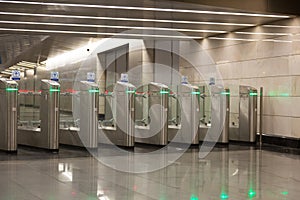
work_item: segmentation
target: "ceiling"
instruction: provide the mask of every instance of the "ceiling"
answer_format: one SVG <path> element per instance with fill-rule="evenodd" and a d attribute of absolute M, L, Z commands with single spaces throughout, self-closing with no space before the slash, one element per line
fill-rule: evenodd
<path fill-rule="evenodd" d="M 246 12 L 241 10 L 235 10 L 176 1 L 142 0 L 58 0 L 54 1 L 50 0 L 14 1 L 0 0 L 0 70 L 7 68 L 21 61 L 27 61 L 35 63 L 44 61 L 48 58 L 76 48 L 90 41 L 98 40 L 105 37 L 153 38 L 166 38 L 171 37 L 170 31 L 175 31 L 185 35 L 176 35 L 171 38 L 184 39 L 182 37 L 198 39 L 217 36 L 229 32 L 241 31 L 264 24 L 272 24 L 293 18 L 293 16 L 283 14 L 261 13 Z"/>

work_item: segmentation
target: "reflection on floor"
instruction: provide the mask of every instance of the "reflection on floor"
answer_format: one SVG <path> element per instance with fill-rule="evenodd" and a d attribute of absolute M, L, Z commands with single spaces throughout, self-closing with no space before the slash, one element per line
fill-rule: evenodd
<path fill-rule="evenodd" d="M 85 151 L 65 148 L 58 154 L 36 152 L 31 149 L 21 148 L 17 155 L 0 154 L 0 199 L 33 200 L 67 200 L 71 199 L 86 200 L 142 200 L 146 199 L 171 200 L 223 200 L 227 199 L 240 200 L 246 199 L 277 200 L 298 200 L 300 192 L 300 156 L 256 149 L 252 147 L 231 146 L 228 148 L 216 148 L 204 159 L 198 159 L 198 149 L 189 149 L 179 160 L 165 168 L 151 173 L 135 174 L 126 173 L 114 170 L 100 163 Z M 17 156 L 21 159 L 7 159 L 11 156 Z"/>

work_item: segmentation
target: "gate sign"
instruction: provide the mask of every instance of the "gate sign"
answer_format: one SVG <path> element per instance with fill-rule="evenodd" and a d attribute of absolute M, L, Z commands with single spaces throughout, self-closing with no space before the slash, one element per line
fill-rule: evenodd
<path fill-rule="evenodd" d="M 87 81 L 90 82 L 95 82 L 95 73 L 91 72 L 88 72 L 87 75 Z"/>
<path fill-rule="evenodd" d="M 51 77 L 49 78 L 53 81 L 57 81 L 58 83 L 59 79 L 59 72 L 51 72 Z"/>
<path fill-rule="evenodd" d="M 21 76 L 21 75 L 20 71 L 16 70 L 13 70 L 12 73 L 12 80 L 20 80 Z"/>
<path fill-rule="evenodd" d="M 120 81 L 123 82 L 129 83 L 127 82 L 129 82 L 128 78 L 128 74 L 122 73 L 121 76 Z"/>
<path fill-rule="evenodd" d="M 209 84 L 210 85 L 215 85 L 215 81 L 216 82 L 214 77 L 210 77 Z"/>

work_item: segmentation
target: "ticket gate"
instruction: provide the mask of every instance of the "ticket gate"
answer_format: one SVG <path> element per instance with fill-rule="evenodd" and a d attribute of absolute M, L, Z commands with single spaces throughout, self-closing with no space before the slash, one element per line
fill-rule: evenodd
<path fill-rule="evenodd" d="M 135 109 L 137 113 L 146 112 L 144 119 L 136 119 L 135 134 L 135 141 L 139 143 L 151 144 L 158 145 L 168 145 L 168 115 L 169 89 L 166 85 L 158 83 L 150 82 L 145 91 L 138 92 L 137 101 L 140 101 L 146 99 L 145 103 L 141 104 L 141 106 L 136 105 Z"/>
<path fill-rule="evenodd" d="M 40 120 L 34 121 L 19 120 L 19 123 L 17 132 L 18 136 L 17 140 L 18 144 L 30 146 L 47 149 L 53 151 L 57 151 L 59 148 L 59 140 L 58 136 L 59 128 L 59 102 L 60 84 L 54 81 L 48 80 L 41 80 L 41 92 L 34 93 L 30 92 L 19 93 L 19 95 L 32 96 L 38 96 L 40 100 L 39 110 Z"/>
<path fill-rule="evenodd" d="M 233 141 L 251 142 L 252 143 L 256 142 L 257 124 L 257 98 L 258 94 L 257 89 L 254 88 L 249 86 L 239 86 L 239 112 L 238 116 L 239 122 L 231 125 L 230 130 L 229 139 Z"/>
<path fill-rule="evenodd" d="M 223 144 L 229 144 L 229 128 L 230 106 L 230 90 L 217 86 L 210 86 L 210 95 L 207 87 L 201 85 L 200 90 L 201 94 L 200 103 L 200 110 L 201 110 L 199 135 L 200 141 L 211 142 L 215 142 Z M 211 119 L 214 117 L 216 119 Z"/>
<path fill-rule="evenodd" d="M 200 112 L 199 103 L 200 92 L 198 87 L 185 83 L 184 83 L 177 87 L 177 91 L 169 96 L 170 100 L 175 99 L 176 104 L 175 109 L 176 110 L 173 114 L 169 112 L 168 138 L 168 140 L 174 142 L 178 143 L 199 144 L 199 130 L 198 132 L 199 126 L 200 117 L 199 110 Z M 169 104 L 169 111 L 175 108 L 170 101 Z M 170 116 L 174 116 L 174 113 L 175 117 L 171 118 Z"/>
<path fill-rule="evenodd" d="M 118 146 L 129 147 L 134 147 L 134 136 L 135 132 L 134 125 L 134 98 L 136 87 L 128 82 L 119 81 L 115 84 L 114 91 L 110 93 L 108 92 L 100 95 L 110 99 L 110 106 L 112 110 L 112 114 L 111 119 L 106 119 L 99 122 L 98 137 L 98 142 L 106 144 L 113 144 Z"/>
<path fill-rule="evenodd" d="M 2 78 L 0 78 L 0 111 L 1 115 L 0 126 L 0 149 L 5 151 L 12 152 L 17 151 L 17 101 L 18 89 L 18 85 L 15 81 L 9 80 Z"/>
<path fill-rule="evenodd" d="M 80 91 L 77 93 L 67 93 L 61 94 L 69 96 L 73 99 L 76 114 L 74 114 L 69 118 L 61 116 L 60 119 L 59 140 L 60 144 L 90 148 L 98 148 L 98 121 L 99 99 L 99 88 L 97 84 L 93 82 L 82 81 L 78 84 L 80 84 Z M 77 119 L 73 120 L 74 115 Z"/>

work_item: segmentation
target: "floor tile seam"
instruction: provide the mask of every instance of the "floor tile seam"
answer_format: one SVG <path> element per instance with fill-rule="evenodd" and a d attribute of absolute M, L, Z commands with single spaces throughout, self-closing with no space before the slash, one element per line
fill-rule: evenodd
<path fill-rule="evenodd" d="M 37 199 L 44 200 L 42 199 L 38 196 L 33 193 L 29 190 L 26 190 L 28 189 L 21 184 L 17 182 L 19 181 L 17 181 L 13 179 L 10 180 L 17 185 L 25 191 L 29 193 L 31 195 L 37 198 Z"/>

